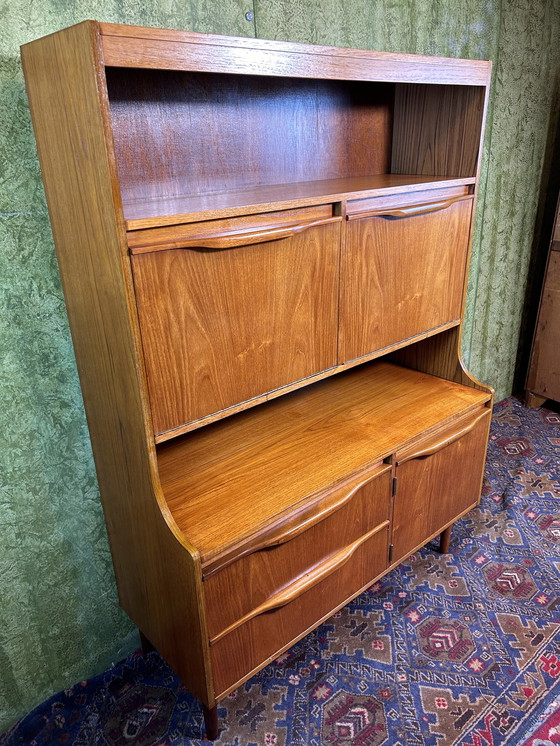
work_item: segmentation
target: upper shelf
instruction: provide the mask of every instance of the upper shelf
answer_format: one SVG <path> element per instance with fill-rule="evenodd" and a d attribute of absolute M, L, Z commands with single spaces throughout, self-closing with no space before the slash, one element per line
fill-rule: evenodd
<path fill-rule="evenodd" d="M 419 192 L 445 187 L 470 186 L 477 180 L 473 177 L 456 178 L 452 177 L 397 174 L 380 174 L 372 176 L 351 177 L 285 184 L 264 185 L 218 193 L 198 194 L 185 196 L 141 198 L 122 204 L 128 231 L 185 223 L 207 219 L 262 212 L 273 209 L 290 209 L 310 205 L 331 203 L 344 200 Z"/>

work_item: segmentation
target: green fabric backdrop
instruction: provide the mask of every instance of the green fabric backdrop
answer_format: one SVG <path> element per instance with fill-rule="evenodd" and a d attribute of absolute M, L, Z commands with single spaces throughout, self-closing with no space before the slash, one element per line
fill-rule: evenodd
<path fill-rule="evenodd" d="M 253 0 L 161 0 L 156 3 L 137 0 L 0 0 L 0 259 L 0 394 L 0 731 L 54 691 L 102 670 L 137 646 L 136 630 L 119 608 L 81 398 L 21 72 L 18 45 L 86 18 L 200 31 L 418 53 L 493 59 L 494 85 L 489 115 L 463 349 L 472 372 L 495 387 L 499 399 L 511 392 L 543 170 L 557 123 L 557 90 L 560 67 L 560 0 L 314 0 Z M 255 12 L 252 22 L 245 18 L 247 10 Z"/>

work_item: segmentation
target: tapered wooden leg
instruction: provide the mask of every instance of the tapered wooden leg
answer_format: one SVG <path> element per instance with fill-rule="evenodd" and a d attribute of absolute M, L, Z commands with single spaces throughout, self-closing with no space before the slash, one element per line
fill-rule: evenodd
<path fill-rule="evenodd" d="M 546 400 L 546 397 L 541 396 L 527 390 L 525 392 L 525 406 L 528 408 L 538 408 L 542 406 Z"/>
<path fill-rule="evenodd" d="M 205 724 L 206 738 L 212 741 L 216 740 L 218 736 L 218 718 L 217 705 L 211 708 L 209 708 L 203 705 L 204 721 Z"/>
<path fill-rule="evenodd" d="M 452 526 L 451 525 L 440 534 L 440 546 L 439 551 L 441 554 L 445 554 L 449 552 L 450 543 Z"/>
<path fill-rule="evenodd" d="M 143 654 L 145 655 L 155 650 L 153 646 L 146 636 L 139 630 L 141 646 Z"/>

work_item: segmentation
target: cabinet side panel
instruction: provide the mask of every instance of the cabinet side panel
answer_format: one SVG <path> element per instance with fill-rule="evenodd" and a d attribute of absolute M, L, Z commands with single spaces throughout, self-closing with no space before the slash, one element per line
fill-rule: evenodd
<path fill-rule="evenodd" d="M 98 58 L 97 23 L 86 22 L 21 48 L 27 88 L 68 311 L 118 586 L 123 607 L 194 692 L 209 705 L 214 701 L 205 673 L 208 656 L 204 633 L 204 620 L 199 616 L 200 568 L 197 553 L 182 544 L 160 510 L 159 486 L 153 465 L 154 455 L 147 439 L 146 408 L 138 352 L 138 336 L 132 302 L 130 271 L 125 253 L 125 237 L 107 119 L 104 74 Z M 188 660 L 183 640 L 189 639 Z"/>
<path fill-rule="evenodd" d="M 464 177 L 476 175 L 484 111 L 485 87 L 411 84 L 396 85 L 392 173 L 402 173 Z"/>
<path fill-rule="evenodd" d="M 560 346 L 560 251 L 553 249 L 550 253 L 533 346 L 531 365 L 527 382 L 527 389 L 532 392 L 560 402 L 560 357 L 558 353 Z"/>

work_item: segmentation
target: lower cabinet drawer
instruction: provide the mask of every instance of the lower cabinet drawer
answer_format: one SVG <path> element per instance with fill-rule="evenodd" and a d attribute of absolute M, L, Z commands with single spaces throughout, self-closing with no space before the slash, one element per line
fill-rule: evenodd
<path fill-rule="evenodd" d="M 281 606 L 258 614 L 212 642 L 210 648 L 215 690 L 218 697 L 239 683 L 252 672 L 274 658 L 282 650 L 311 630 L 323 619 L 350 600 L 380 575 L 387 568 L 388 546 L 388 520 L 347 548 L 349 557 L 343 558 L 344 549 L 338 554 L 343 560 L 333 571 L 292 600 Z M 232 588 L 231 593 L 243 593 L 244 588 Z M 311 569 L 309 574 L 320 570 L 320 566 Z"/>
<path fill-rule="evenodd" d="M 307 577 L 310 572 L 347 549 L 389 518 L 389 507 L 391 484 L 391 465 L 378 462 L 342 481 L 278 524 L 262 534 L 249 540 L 236 551 L 237 559 L 218 569 L 206 566 L 203 570 L 208 633 L 211 640 L 242 620 L 300 579 Z"/>

